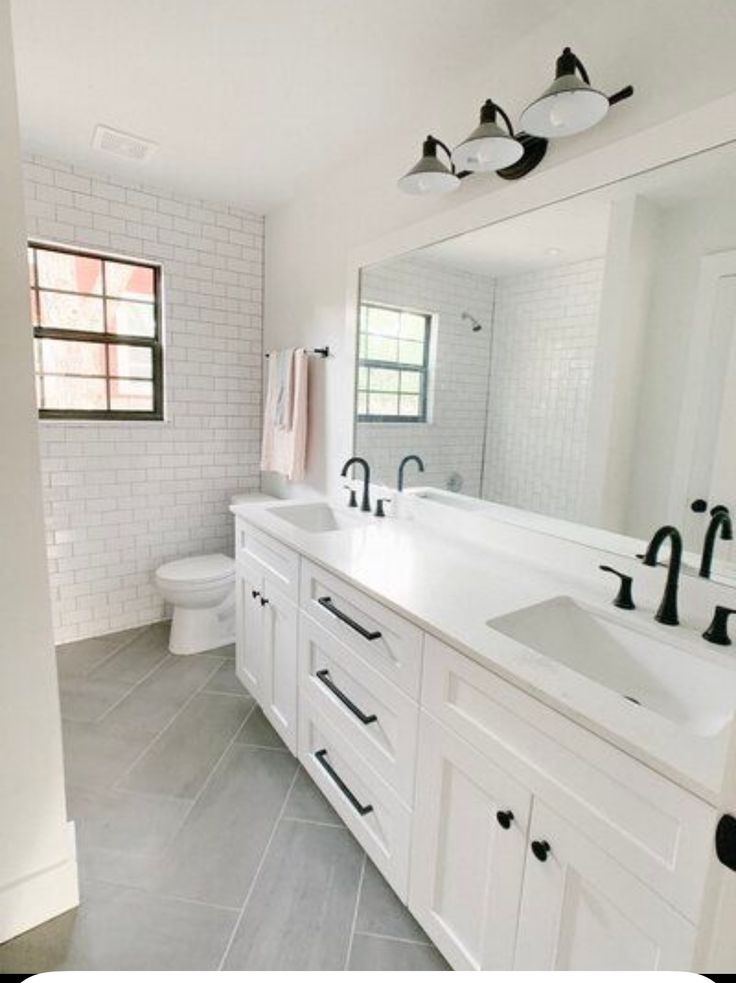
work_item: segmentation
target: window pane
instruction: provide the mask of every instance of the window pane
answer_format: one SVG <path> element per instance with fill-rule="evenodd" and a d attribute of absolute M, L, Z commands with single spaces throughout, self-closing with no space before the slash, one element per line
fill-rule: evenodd
<path fill-rule="evenodd" d="M 98 294 L 102 293 L 102 263 L 99 259 L 41 249 L 37 249 L 38 276 L 39 286 L 53 289 Z"/>
<path fill-rule="evenodd" d="M 144 412 L 152 412 L 154 407 L 153 402 L 153 383 L 123 379 L 110 379 L 110 409 L 115 410 L 122 410 Z"/>
<path fill-rule="evenodd" d="M 414 416 L 416 417 L 420 415 L 420 410 L 419 395 L 402 395 L 400 398 L 400 414 L 403 416 Z"/>
<path fill-rule="evenodd" d="M 57 376 L 44 376 L 42 381 L 43 397 L 42 409 L 106 410 L 107 406 L 106 383 L 104 379 L 80 378 Z"/>
<path fill-rule="evenodd" d="M 399 389 L 399 372 L 395 370 L 385 369 L 378 369 L 372 368 L 370 371 L 370 384 L 369 388 L 374 391 L 389 392 L 397 393 Z"/>
<path fill-rule="evenodd" d="M 422 315 L 417 315 L 408 313 L 404 313 L 402 317 L 401 326 L 401 338 L 415 341 L 424 342 L 426 335 L 426 318 Z"/>
<path fill-rule="evenodd" d="M 367 329 L 370 333 L 379 335 L 396 337 L 399 333 L 400 321 L 400 312 L 377 307 L 368 307 Z"/>
<path fill-rule="evenodd" d="M 366 337 L 367 344 L 366 349 L 366 357 L 372 359 L 384 361 L 397 361 L 398 345 L 397 340 L 370 335 Z"/>
<path fill-rule="evenodd" d="M 29 276 L 29 282 L 32 287 L 35 283 L 35 274 L 34 251 L 31 247 L 27 251 L 28 260 Z"/>
<path fill-rule="evenodd" d="M 363 415 L 367 414 L 367 393 L 363 392 L 359 392 L 357 399 L 357 411 L 359 415 Z"/>
<path fill-rule="evenodd" d="M 424 344 L 411 341 L 402 341 L 399 342 L 399 360 L 404 363 L 422 365 L 424 360 Z"/>
<path fill-rule="evenodd" d="M 64 341 L 53 339 L 36 339 L 36 367 L 38 372 L 68 375 L 105 376 L 105 345 L 88 342 Z"/>
<path fill-rule="evenodd" d="M 372 415 L 397 415 L 398 399 L 397 395 L 393 394 L 369 393 L 369 413 Z"/>
<path fill-rule="evenodd" d="M 106 292 L 109 295 L 128 299 L 154 302 L 154 272 L 152 268 L 107 261 L 105 267 L 105 280 Z"/>
<path fill-rule="evenodd" d="M 359 366 L 358 373 L 358 389 L 366 389 L 368 386 L 368 369 L 363 366 Z"/>
<path fill-rule="evenodd" d="M 402 393 L 420 393 L 421 389 L 421 376 L 419 372 L 407 371 L 401 371 L 401 384 L 400 389 Z"/>
<path fill-rule="evenodd" d="M 112 333 L 143 337 L 155 337 L 155 327 L 154 308 L 152 304 L 120 302 L 110 300 L 107 304 L 108 332 Z"/>
<path fill-rule="evenodd" d="M 40 309 L 41 325 L 45 327 L 99 332 L 103 332 L 103 309 L 102 300 L 97 298 L 62 294 L 40 292 Z"/>
<path fill-rule="evenodd" d="M 33 326 L 39 325 L 38 324 L 37 293 L 32 289 L 30 292 L 30 304 L 31 322 Z"/>
<path fill-rule="evenodd" d="M 136 346 L 118 345 L 108 345 L 109 373 L 111 377 L 126 377 L 151 379 L 153 375 L 153 364 L 152 353 L 150 349 Z"/>

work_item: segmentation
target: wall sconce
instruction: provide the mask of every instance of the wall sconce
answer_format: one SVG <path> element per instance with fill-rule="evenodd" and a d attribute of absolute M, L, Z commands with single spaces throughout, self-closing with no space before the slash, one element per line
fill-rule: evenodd
<path fill-rule="evenodd" d="M 462 179 L 475 172 L 494 172 L 504 179 L 517 180 L 532 171 L 545 156 L 549 139 L 574 134 L 586 130 L 602 120 L 611 106 L 631 96 L 634 90 L 629 85 L 609 97 L 592 87 L 585 66 L 567 46 L 557 60 L 555 79 L 543 94 L 523 111 L 521 121 L 524 131 L 515 133 L 507 113 L 490 98 L 482 105 L 479 126 L 451 152 L 445 143 L 430 135 L 424 141 L 421 160 L 397 182 L 400 190 L 412 194 L 441 194 L 456 190 Z M 436 157 L 438 146 L 445 150 L 448 160 L 447 166 Z M 497 121 L 499 115 L 508 129 L 503 130 Z"/>

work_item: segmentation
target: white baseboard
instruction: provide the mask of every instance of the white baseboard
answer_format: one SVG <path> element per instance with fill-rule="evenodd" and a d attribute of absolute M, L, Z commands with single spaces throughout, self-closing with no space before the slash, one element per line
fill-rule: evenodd
<path fill-rule="evenodd" d="M 67 856 L 57 864 L 34 873 L 0 890 L 0 944 L 30 929 L 79 905 L 78 877 L 75 842 L 74 823 L 70 821 L 67 825 L 69 846 Z"/>

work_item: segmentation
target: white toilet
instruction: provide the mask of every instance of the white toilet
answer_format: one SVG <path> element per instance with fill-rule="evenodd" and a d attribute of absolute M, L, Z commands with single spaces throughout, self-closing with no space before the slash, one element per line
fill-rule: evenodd
<path fill-rule="evenodd" d="M 174 607 L 169 644 L 172 654 L 183 655 L 199 653 L 233 643 L 235 639 L 235 561 L 226 555 L 218 553 L 189 557 L 164 564 L 156 570 L 155 578 L 158 589 L 166 601 Z"/>

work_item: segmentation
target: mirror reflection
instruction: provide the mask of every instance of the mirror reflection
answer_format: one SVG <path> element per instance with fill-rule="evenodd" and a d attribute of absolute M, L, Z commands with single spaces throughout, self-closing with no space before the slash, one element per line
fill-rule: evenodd
<path fill-rule="evenodd" d="M 467 508 L 490 502 L 644 539 L 666 521 L 682 527 L 687 549 L 700 550 L 710 510 L 720 505 L 736 508 L 736 465 L 732 451 L 736 411 L 736 197 L 733 192 L 736 148 L 726 146 L 363 269 L 361 275 L 355 429 L 355 452 L 369 459 L 377 480 L 396 488 L 398 464 L 405 455 L 418 454 L 426 470 L 410 462 L 404 470 L 405 485 L 420 485 L 469 496 Z M 716 569 L 731 563 L 730 543 L 718 543 Z"/>

